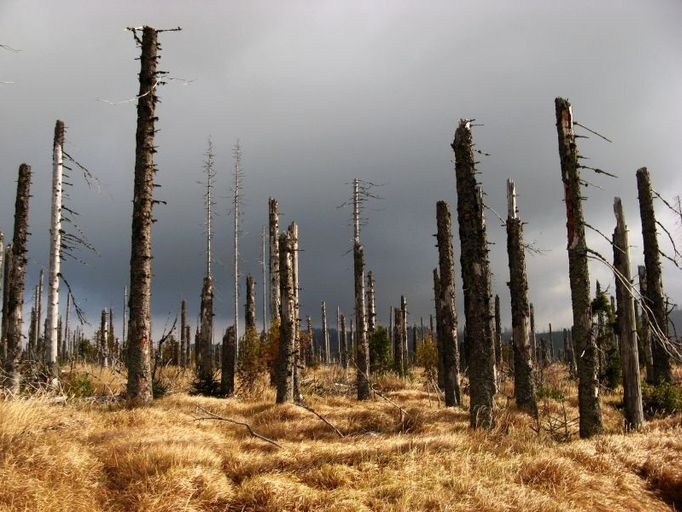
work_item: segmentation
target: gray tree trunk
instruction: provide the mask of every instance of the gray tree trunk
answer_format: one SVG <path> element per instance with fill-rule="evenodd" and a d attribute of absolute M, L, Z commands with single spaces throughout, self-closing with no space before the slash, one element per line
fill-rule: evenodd
<path fill-rule="evenodd" d="M 184 299 L 181 301 L 181 305 L 180 336 L 180 364 L 183 368 L 189 366 L 189 362 L 186 357 L 187 353 L 187 349 L 189 342 L 186 329 L 187 325 L 186 312 L 186 302 Z"/>
<path fill-rule="evenodd" d="M 669 344 L 668 323 L 660 262 L 660 252 L 657 237 L 656 220 L 652 196 L 649 172 L 646 168 L 641 168 L 636 172 L 642 230 L 647 286 L 646 305 L 650 309 L 649 320 L 649 327 L 652 343 L 653 369 L 653 384 L 668 383 L 672 382 L 672 373 L 671 360 L 667 345 Z"/>
<path fill-rule="evenodd" d="M 293 381 L 293 393 L 295 402 L 303 402 L 300 379 L 301 358 L 300 321 L 299 279 L 298 250 L 298 227 L 293 221 L 288 228 L 289 240 L 291 255 L 291 261 L 293 304 L 294 308 L 293 312 L 294 320 L 293 346 L 294 356 Z"/>
<path fill-rule="evenodd" d="M 405 376 L 405 356 L 402 341 L 402 334 L 401 336 L 402 329 L 401 325 L 402 321 L 402 312 L 399 308 L 394 308 L 394 330 L 393 334 L 394 346 L 394 363 L 397 373 L 401 376 Z"/>
<path fill-rule="evenodd" d="M 620 198 L 614 198 L 614 210 L 617 223 L 613 236 L 613 247 L 616 291 L 617 297 L 617 315 L 621 360 L 623 371 L 624 412 L 627 429 L 637 430 L 642 427 L 644 422 L 640 377 L 639 356 L 637 340 L 637 328 L 635 318 L 635 303 L 631 288 L 632 282 L 629 251 L 628 232 L 624 217 L 622 205 Z"/>
<path fill-rule="evenodd" d="M 207 275 L 204 279 L 201 296 L 199 332 L 195 340 L 197 376 L 200 386 L 204 391 L 210 393 L 213 383 L 213 373 L 214 373 L 212 352 L 213 326 L 213 299 L 214 295 L 212 277 Z"/>
<path fill-rule="evenodd" d="M 501 374 L 502 362 L 502 341 L 501 322 L 500 299 L 496 293 L 494 301 L 494 313 L 495 329 L 494 333 L 495 347 L 495 356 L 497 371 Z"/>
<path fill-rule="evenodd" d="M 437 353 L 438 371 L 438 385 L 440 389 L 445 389 L 445 361 L 444 348 L 442 344 L 443 335 L 441 331 L 442 323 L 440 313 L 442 306 L 440 296 L 440 279 L 438 269 L 434 267 L 433 276 L 434 286 L 433 284 L 436 321 L 436 334 L 433 333 L 433 321 L 431 327 L 433 337 L 434 335 Z M 457 343 L 457 350 L 459 353 L 459 343 Z M 459 368 L 455 369 L 458 373 Z M 430 318 L 433 320 L 433 316 Z"/>
<path fill-rule="evenodd" d="M 248 274 L 246 278 L 246 294 L 245 317 L 245 329 L 248 330 L 252 329 L 255 333 L 256 329 L 256 298 L 255 283 L 251 274 Z"/>
<path fill-rule="evenodd" d="M 448 204 L 444 201 L 437 201 L 437 244 L 439 256 L 439 273 L 434 272 L 434 278 L 439 274 L 437 309 L 439 344 L 442 354 L 443 375 L 446 406 L 455 406 L 460 405 L 461 401 L 458 369 L 459 363 L 455 282 L 454 254 L 452 245 L 451 222 L 451 216 Z"/>
<path fill-rule="evenodd" d="M 324 364 L 331 364 L 330 344 L 328 328 L 327 321 L 327 313 L 326 302 L 322 300 L 321 305 L 321 316 L 323 336 Z"/>
<path fill-rule="evenodd" d="M 340 359 L 341 365 L 345 370 L 348 366 L 348 358 L 347 337 L 345 316 L 342 313 L 340 316 Z"/>
<path fill-rule="evenodd" d="M 536 336 L 535 325 L 534 305 L 531 302 L 529 308 L 530 314 L 530 337 L 531 357 L 533 362 L 537 363 L 539 359 L 538 357 L 539 353 L 539 349 Z"/>
<path fill-rule="evenodd" d="M 104 308 L 101 312 L 100 320 L 99 339 L 99 362 L 102 367 L 107 368 L 108 366 L 109 357 L 107 343 L 107 313 Z"/>
<path fill-rule="evenodd" d="M 234 384 L 236 353 L 236 335 L 234 326 L 229 326 L 226 331 L 222 341 L 221 366 L 221 377 L 220 388 L 222 396 L 231 396 L 234 392 Z"/>
<path fill-rule="evenodd" d="M 376 316 L 375 293 L 375 282 L 373 272 L 367 272 L 367 329 L 369 337 L 375 331 L 376 325 Z"/>
<path fill-rule="evenodd" d="M 7 340 L 9 316 L 9 307 L 8 303 L 9 297 L 9 293 L 11 286 L 12 260 L 13 249 L 10 242 L 4 250 L 4 264 L 2 278 L 3 282 L 2 301 L 2 332 L 0 340 L 0 361 L 4 362 L 7 356 Z"/>
<path fill-rule="evenodd" d="M 408 349 L 408 331 L 407 302 L 405 296 L 401 294 L 401 328 L 400 332 L 402 349 L 403 353 L 403 359 L 406 370 L 408 366 L 410 359 L 410 353 Z"/>
<path fill-rule="evenodd" d="M 469 120 L 460 120 L 452 145 L 455 155 L 455 165 L 457 184 L 459 231 L 461 246 L 461 268 L 463 281 L 468 350 L 469 354 L 470 408 L 470 423 L 472 427 L 492 428 L 493 423 L 493 400 L 495 392 L 495 360 L 492 321 L 492 303 L 486 229 L 483 208 L 482 192 L 476 181 L 475 161 L 473 153 L 473 142 Z"/>
<path fill-rule="evenodd" d="M 599 385 L 597 373 L 597 348 L 592 326 L 589 276 L 581 191 L 581 184 L 577 148 L 573 126 L 573 117 L 570 103 L 562 98 L 556 98 L 555 103 L 559 151 L 567 221 L 567 247 L 569 262 L 569 273 L 573 318 L 573 339 L 578 357 L 580 436 L 584 438 L 603 432 L 602 417 L 599 399 Z"/>
<path fill-rule="evenodd" d="M 279 209 L 278 202 L 273 198 L 269 198 L 268 206 L 269 208 L 269 265 L 270 287 L 270 307 L 271 323 L 274 324 L 280 320 L 281 299 L 280 298 L 279 243 Z"/>
<path fill-rule="evenodd" d="M 535 417 L 538 413 L 536 399 L 535 384 L 533 378 L 533 363 L 529 322 L 531 315 L 531 308 L 528 301 L 528 288 L 523 235 L 523 224 L 517 214 L 514 182 L 507 180 L 508 217 L 506 221 L 507 239 L 507 249 L 509 262 L 510 276 L 509 282 L 511 301 L 513 337 L 514 343 L 514 390 L 516 403 L 519 408 L 525 410 Z"/>
<path fill-rule="evenodd" d="M 643 345 L 645 358 L 646 376 L 647 383 L 654 384 L 653 357 L 649 316 L 649 309 L 646 305 L 647 289 L 646 266 L 638 266 L 639 288 L 641 299 L 643 304 L 641 310 L 641 327 L 642 335 L 640 340 Z"/>
<path fill-rule="evenodd" d="M 7 353 L 4 363 L 3 387 L 15 393 L 20 392 L 21 378 L 19 365 L 20 361 L 22 330 L 22 319 L 26 263 L 26 249 L 28 234 L 28 223 L 31 177 L 31 167 L 23 162 L 19 168 L 15 208 L 13 242 L 12 240 L 11 273 L 8 281 L 7 314 Z"/>
<path fill-rule="evenodd" d="M 285 232 L 279 236 L 279 265 L 281 306 L 280 317 L 280 343 L 278 357 L 276 384 L 277 391 L 276 398 L 276 403 L 294 402 L 294 390 L 293 386 L 295 366 L 295 303 L 292 264 L 292 254 L 289 234 Z"/>
<path fill-rule="evenodd" d="M 157 101 L 156 87 L 158 78 L 157 73 L 158 51 L 157 30 L 145 25 L 142 33 L 139 81 L 140 85 L 138 97 L 134 190 L 132 224 L 132 237 L 130 267 L 129 340 L 127 355 L 128 361 L 127 401 L 131 406 L 147 405 L 153 400 L 151 366 L 152 335 L 151 330 L 151 318 L 152 242 L 151 238 L 154 179 L 155 168 L 153 158 L 156 151 L 154 141 L 156 116 L 155 112 Z"/>
<path fill-rule="evenodd" d="M 357 374 L 356 378 L 357 386 L 357 400 L 366 400 L 370 398 L 370 359 L 366 317 L 365 311 L 364 274 L 364 248 L 358 241 L 354 241 L 354 277 L 355 299 L 356 343 L 356 360 Z"/>

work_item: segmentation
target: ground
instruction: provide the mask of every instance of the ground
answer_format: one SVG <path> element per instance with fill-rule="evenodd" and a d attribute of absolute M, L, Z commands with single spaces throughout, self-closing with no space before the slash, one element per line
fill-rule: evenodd
<path fill-rule="evenodd" d="M 361 404 L 350 395 L 353 375 L 336 368 L 322 368 L 309 372 L 303 381 L 308 405 L 341 431 L 343 437 L 313 413 L 295 405 L 274 405 L 274 392 L 267 389 L 258 401 L 197 397 L 182 391 L 191 377 L 178 371 L 165 373 L 175 384 L 148 408 L 129 410 L 115 397 L 123 388 L 123 376 L 104 369 L 67 368 L 71 383 L 62 394 L 39 393 L 31 397 L 0 399 L 0 511 L 315 511 L 516 511 L 671 511 L 682 504 L 682 415 L 650 421 L 641 433 L 623 433 L 618 393 L 603 396 L 606 434 L 586 441 L 575 437 L 576 398 L 574 386 L 559 367 L 545 376 L 554 397 L 541 400 L 542 417 L 540 423 L 515 410 L 509 398 L 511 383 L 505 383 L 497 397 L 496 426 L 492 432 L 470 430 L 466 410 L 445 408 L 419 370 L 407 382 L 388 376 L 374 382 L 383 395 Z M 281 448 L 250 435 L 245 427 L 225 421 L 208 419 L 200 409 L 249 424 L 255 432 L 277 442 Z M 92 397 L 73 396 L 93 393 Z"/>

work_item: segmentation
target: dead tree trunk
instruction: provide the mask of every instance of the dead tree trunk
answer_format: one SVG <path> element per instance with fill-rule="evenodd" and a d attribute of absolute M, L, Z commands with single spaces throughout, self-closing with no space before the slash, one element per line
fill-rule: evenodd
<path fill-rule="evenodd" d="M 403 363 L 406 370 L 409 364 L 410 358 L 408 348 L 408 338 L 407 333 L 408 329 L 407 324 L 407 302 L 405 296 L 401 294 L 401 307 L 400 311 L 401 315 L 400 334 L 401 344 L 403 355 Z"/>
<path fill-rule="evenodd" d="M 502 337 L 501 327 L 500 304 L 500 298 L 496 293 L 494 301 L 494 307 L 495 329 L 494 334 L 495 356 L 497 371 L 500 376 L 502 371 L 502 345 L 501 341 Z"/>
<path fill-rule="evenodd" d="M 647 383 L 654 385 L 653 355 L 650 328 L 649 309 L 646 305 L 647 289 L 646 266 L 638 266 L 639 288 L 640 296 L 642 300 L 641 317 L 641 328 L 642 334 L 640 342 L 643 344 L 645 357 L 646 377 Z"/>
<path fill-rule="evenodd" d="M 439 346 L 442 352 L 444 386 L 446 406 L 458 406 L 461 402 L 458 368 L 459 364 L 456 303 L 454 254 L 452 245 L 451 222 L 451 216 L 448 204 L 444 201 L 437 201 L 437 244 L 439 256 L 439 275 L 437 307 Z M 434 271 L 434 278 L 438 275 Z"/>
<path fill-rule="evenodd" d="M 457 184 L 459 231 L 461 246 L 461 267 L 464 291 L 467 340 L 469 353 L 470 407 L 470 423 L 472 427 L 492 428 L 493 423 L 492 409 L 495 390 L 495 359 L 492 326 L 492 299 L 490 289 L 490 278 L 486 229 L 483 208 L 482 192 L 476 180 L 475 162 L 470 124 L 468 120 L 461 120 L 452 144 L 455 155 L 455 165 Z"/>
<path fill-rule="evenodd" d="M 70 329 L 69 329 L 71 301 L 71 294 L 67 291 L 66 309 L 65 313 L 64 328 L 64 348 L 62 356 L 65 361 L 68 357 L 70 359 L 73 353 L 70 347 L 69 342 L 69 337 Z"/>
<path fill-rule="evenodd" d="M 39 281 L 36 294 L 36 326 L 35 335 L 37 351 L 36 359 L 43 362 L 45 358 L 45 352 L 44 339 L 41 335 L 42 315 L 42 304 L 44 277 L 44 269 L 40 269 Z"/>
<path fill-rule="evenodd" d="M 438 373 L 437 377 L 438 381 L 438 385 L 440 389 L 445 389 L 445 363 L 444 348 L 442 344 L 443 335 L 441 331 L 442 323 L 440 311 L 442 306 L 440 296 L 440 279 L 438 269 L 434 268 L 433 273 L 434 287 L 433 285 L 435 309 L 436 321 L 436 326 L 435 341 L 437 353 L 438 369 Z M 431 325 L 432 336 L 434 336 L 433 330 L 433 321 Z M 459 354 L 459 343 L 457 343 L 457 351 Z M 459 368 L 456 368 L 457 373 L 459 373 Z"/>
<path fill-rule="evenodd" d="M 180 364 L 182 367 L 186 367 L 190 364 L 186 357 L 187 349 L 189 342 L 187 335 L 186 328 L 187 324 L 186 313 L 186 301 L 183 299 L 181 302 L 181 307 L 180 334 Z"/>
<path fill-rule="evenodd" d="M 234 318 L 234 324 L 236 335 L 236 348 L 237 356 L 239 353 L 239 276 L 240 278 L 239 253 L 240 217 L 240 210 L 242 198 L 241 193 L 243 174 L 241 167 L 241 152 L 239 139 L 233 149 L 234 166 L 233 177 L 234 179 L 232 188 L 233 196 L 232 212 L 234 217 L 233 220 L 233 296 Z"/>
<path fill-rule="evenodd" d="M 13 242 L 12 240 L 11 273 L 8 281 L 7 314 L 7 353 L 4 363 L 4 371 L 3 386 L 14 393 L 20 392 L 21 377 L 19 365 L 20 361 L 22 329 L 22 319 L 26 263 L 26 247 L 28 235 L 28 223 L 31 177 L 31 167 L 24 163 L 19 168 L 15 208 Z"/>
<path fill-rule="evenodd" d="M 345 317 L 342 313 L 340 316 L 340 359 L 341 365 L 345 370 L 348 366 L 348 359 L 347 355 L 348 351 L 347 346 L 347 338 Z"/>
<path fill-rule="evenodd" d="M 267 304 L 268 300 L 267 295 L 267 290 L 266 257 L 266 236 L 265 227 L 264 224 L 261 228 L 261 251 L 260 260 L 261 268 L 262 290 L 262 329 L 263 335 L 268 332 L 267 319 Z"/>
<path fill-rule="evenodd" d="M 536 399 L 535 384 L 533 378 L 533 364 L 531 340 L 529 328 L 529 320 L 531 316 L 531 308 L 528 301 L 528 288 L 523 235 L 523 224 L 517 214 L 515 187 L 513 181 L 507 180 L 508 217 L 506 221 L 507 239 L 507 246 L 510 274 L 509 284 L 511 299 L 512 323 L 514 347 L 514 391 L 516 403 L 519 408 L 525 410 L 535 417 L 538 413 Z"/>
<path fill-rule="evenodd" d="M 534 304 L 530 303 L 529 309 L 530 313 L 530 339 L 531 355 L 532 361 L 536 364 L 538 364 L 539 358 L 539 349 L 536 336 L 535 323 Z"/>
<path fill-rule="evenodd" d="M 99 364 L 104 368 L 108 367 L 107 335 L 106 327 L 107 323 L 107 314 L 105 308 L 101 312 L 100 320 L 99 339 L 99 345 L 98 349 L 99 353 Z"/>
<path fill-rule="evenodd" d="M 376 327 L 376 316 L 375 293 L 375 282 L 373 272 L 369 271 L 367 275 L 367 325 L 368 337 L 375 331 Z"/>
<path fill-rule="evenodd" d="M 281 301 L 280 296 L 279 245 L 279 211 L 278 202 L 273 198 L 269 198 L 269 265 L 270 287 L 270 306 L 271 324 L 274 325 L 280 320 Z"/>
<path fill-rule="evenodd" d="M 213 377 L 214 371 L 213 367 L 212 346 L 213 332 L 213 284 L 211 276 L 205 276 L 201 296 L 199 333 L 195 341 L 198 389 L 206 394 L 212 394 L 214 382 Z"/>
<path fill-rule="evenodd" d="M 276 382 L 277 386 L 276 403 L 294 402 L 294 391 L 293 386 L 295 366 L 295 301 L 293 289 L 292 252 L 288 233 L 282 233 L 279 238 L 279 265 L 281 306 L 280 319 L 280 343 L 278 355 L 277 375 Z"/>
<path fill-rule="evenodd" d="M 401 333 L 402 331 L 401 325 L 402 319 L 402 313 L 400 309 L 394 308 L 393 312 L 394 314 L 394 330 L 393 334 L 394 346 L 394 363 L 396 371 L 401 377 L 405 375 L 405 355 L 403 349 Z"/>
<path fill-rule="evenodd" d="M 151 330 L 151 279 L 152 243 L 151 238 L 154 179 L 155 168 L 153 158 L 156 149 L 154 143 L 157 96 L 156 91 L 159 78 L 157 73 L 158 49 L 157 31 L 149 26 L 144 26 L 141 41 L 135 36 L 141 47 L 141 70 L 139 76 L 140 87 L 138 97 L 135 166 L 130 273 L 129 327 L 127 399 L 129 404 L 135 406 L 149 404 L 153 400 L 151 366 L 152 335 Z"/>
<path fill-rule="evenodd" d="M 9 307 L 8 303 L 9 297 L 9 291 L 11 287 L 12 259 L 13 251 L 12 243 L 9 243 L 4 250 L 4 264 L 2 278 L 3 282 L 2 301 L 2 335 L 0 343 L 0 353 L 1 361 L 4 362 L 7 356 L 7 340 L 9 316 Z"/>
<path fill-rule="evenodd" d="M 329 335 L 327 323 L 327 313 L 326 302 L 322 300 L 321 305 L 321 316 L 323 336 L 324 352 L 324 364 L 330 364 L 331 362 Z"/>
<path fill-rule="evenodd" d="M 52 380 L 52 385 L 56 384 L 59 373 L 58 369 L 57 356 L 59 348 L 57 337 L 57 329 L 59 305 L 59 278 L 61 258 L 61 226 L 63 155 L 64 131 L 64 123 L 58 119 L 55 126 L 53 149 L 53 165 L 51 210 L 50 244 L 48 278 L 47 329 L 45 334 L 47 347 L 46 354 L 47 370 Z"/>
<path fill-rule="evenodd" d="M 592 326 L 592 322 L 587 250 L 582 204 L 581 187 L 577 147 L 574 134 L 572 109 L 568 100 L 556 98 L 555 103 L 558 140 L 562 180 L 564 187 L 567 224 L 567 249 L 569 261 L 569 273 L 573 318 L 573 338 L 578 358 L 580 436 L 584 438 L 603 432 L 602 417 L 599 400 L 599 385 L 597 373 L 597 348 Z"/>
<path fill-rule="evenodd" d="M 226 396 L 231 396 L 234 392 L 234 384 L 236 353 L 236 335 L 234 326 L 229 326 L 226 331 L 222 341 L 221 366 L 221 380 L 220 385 L 221 395 Z"/>
<path fill-rule="evenodd" d="M 637 430 L 642 427 L 644 422 L 637 337 L 637 328 L 635 318 L 635 303 L 631 288 L 632 284 L 629 253 L 628 232 L 624 217 L 622 205 L 620 198 L 614 198 L 614 210 L 617 224 L 613 236 L 613 247 L 617 304 L 617 315 L 621 360 L 623 372 L 624 412 L 627 429 Z"/>
<path fill-rule="evenodd" d="M 246 294 L 245 317 L 245 329 L 256 331 L 256 300 L 255 283 L 251 274 L 248 274 L 246 278 Z"/>
<path fill-rule="evenodd" d="M 364 248 L 358 241 L 354 241 L 354 270 L 355 304 L 356 338 L 357 396 L 357 400 L 366 400 L 370 398 L 370 359 L 365 308 L 364 277 Z"/>
<path fill-rule="evenodd" d="M 298 245 L 298 227 L 293 221 L 288 228 L 290 251 L 292 279 L 291 279 L 293 299 L 293 316 L 294 320 L 293 345 L 293 356 L 294 360 L 293 377 L 293 389 L 294 401 L 299 402 L 303 402 L 303 397 L 301 389 L 300 376 L 301 361 L 300 316 L 299 286 Z"/>
<path fill-rule="evenodd" d="M 653 369 L 653 384 L 668 383 L 672 382 L 672 373 L 671 360 L 667 345 L 669 344 L 668 323 L 662 280 L 660 261 L 660 252 L 657 237 L 656 220 L 652 196 L 649 172 L 646 168 L 641 168 L 636 172 L 642 231 L 647 285 L 646 306 L 650 309 L 649 320 L 649 327 L 652 343 Z"/>

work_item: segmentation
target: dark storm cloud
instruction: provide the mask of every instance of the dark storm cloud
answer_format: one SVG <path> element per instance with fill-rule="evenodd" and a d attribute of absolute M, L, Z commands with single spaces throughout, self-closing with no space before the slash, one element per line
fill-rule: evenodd
<path fill-rule="evenodd" d="M 475 142 L 492 156 L 481 157 L 480 176 L 490 207 L 505 212 L 505 178 L 515 178 L 527 239 L 549 252 L 528 258 L 531 294 L 540 324 L 567 325 L 570 321 L 564 217 L 552 101 L 557 94 L 571 98 L 577 120 L 610 136 L 612 145 L 593 137 L 580 145 L 596 166 L 615 170 L 619 180 L 585 175 L 603 189 L 588 187 L 586 217 L 608 235 L 613 227 L 612 196 L 622 195 L 631 232 L 634 264 L 642 261 L 634 171 L 643 164 L 651 168 L 654 185 L 670 197 L 680 193 L 677 123 L 682 109 L 677 99 L 682 83 L 682 35 L 676 26 L 682 12 L 679 2 L 522 3 L 384 2 L 58 2 L 4 1 L 0 6 L 0 42 L 22 49 L 22 53 L 0 53 L 0 80 L 17 82 L 0 86 L 3 120 L 0 130 L 3 152 L 0 188 L 0 230 L 10 233 L 17 164 L 27 160 L 34 168 L 34 197 L 31 205 L 30 280 L 34 283 L 40 266 L 46 266 L 52 132 L 55 118 L 68 124 L 67 150 L 96 172 L 105 186 L 100 195 L 78 182 L 71 194 L 83 228 L 101 255 L 86 255 L 87 267 L 68 262 L 63 269 L 94 319 L 98 308 L 113 306 L 119 313 L 128 273 L 135 121 L 135 102 L 113 106 L 105 102 L 133 98 L 137 92 L 138 52 L 124 26 L 147 23 L 161 27 L 183 26 L 183 32 L 162 34 L 162 67 L 178 78 L 160 90 L 157 195 L 169 203 L 155 210 L 153 307 L 156 331 L 175 313 L 182 298 L 188 298 L 196 315 L 203 268 L 202 164 L 209 133 L 213 137 L 217 158 L 219 193 L 216 226 L 216 304 L 219 329 L 232 317 L 229 194 L 232 144 L 241 139 L 245 176 L 245 201 L 241 249 L 244 275 L 251 271 L 260 283 L 259 232 L 266 220 L 268 195 L 278 197 L 283 214 L 281 226 L 296 220 L 300 229 L 302 309 L 319 323 L 319 300 L 350 313 L 352 305 L 349 211 L 335 208 L 347 198 L 354 175 L 384 184 L 377 192 L 385 199 L 372 202 L 363 236 L 368 267 L 376 273 L 379 320 L 387 320 L 388 308 L 406 294 L 414 321 L 432 311 L 431 271 L 435 265 L 435 201 L 445 198 L 456 212 L 455 187 L 450 142 L 459 117 L 476 118 Z M 495 290 L 507 304 L 505 234 L 493 212 L 487 214 Z M 664 277 L 673 300 L 682 297 L 677 271 L 667 265 Z M 592 277 L 610 283 L 609 269 L 594 264 Z M 604 256 L 612 253 L 597 234 L 590 241 Z"/>

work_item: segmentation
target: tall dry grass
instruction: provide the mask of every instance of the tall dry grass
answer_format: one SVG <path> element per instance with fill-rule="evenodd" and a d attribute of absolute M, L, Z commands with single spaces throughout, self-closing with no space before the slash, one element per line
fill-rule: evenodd
<path fill-rule="evenodd" d="M 145 409 L 127 410 L 114 397 L 123 387 L 123 377 L 113 372 L 79 368 L 73 371 L 87 371 L 100 400 L 47 396 L 0 400 L 0 510 L 63 511 L 369 511 L 515 511 L 665 511 L 682 504 L 682 416 L 650 422 L 643 432 L 624 435 L 617 394 L 604 396 L 604 413 L 608 434 L 592 439 L 560 442 L 545 428 L 508 405 L 509 385 L 505 384 L 497 398 L 496 427 L 492 432 L 470 431 L 466 410 L 443 408 L 432 389 L 422 382 L 419 373 L 407 382 L 388 376 L 375 383 L 385 397 L 358 404 L 351 395 L 352 375 L 336 369 L 320 368 L 303 379 L 309 405 L 345 434 L 343 438 L 311 412 L 294 405 L 275 405 L 270 391 L 258 402 L 191 396 L 179 389 L 192 380 L 185 375 L 172 392 Z M 575 388 L 557 368 L 546 374 L 546 384 L 562 390 L 566 400 L 545 399 L 540 407 L 548 414 L 566 412 L 567 418 L 577 416 Z M 197 406 L 228 418 L 248 422 L 256 432 L 280 443 L 281 449 L 250 436 L 244 427 L 222 421 L 201 420 Z"/>

